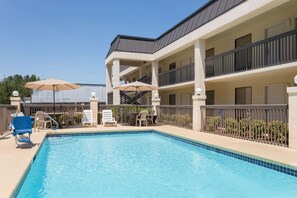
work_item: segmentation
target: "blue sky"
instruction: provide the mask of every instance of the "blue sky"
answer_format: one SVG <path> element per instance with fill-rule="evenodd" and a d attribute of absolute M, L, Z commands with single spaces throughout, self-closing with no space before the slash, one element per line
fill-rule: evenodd
<path fill-rule="evenodd" d="M 207 2 L 207 0 L 131 0 L 124 1 L 122 0 L 0 0 L 0 80 L 5 76 L 17 74 L 26 75 L 36 74 L 43 79 L 50 78 L 57 78 L 78 83 L 105 83 L 105 69 L 104 60 L 111 42 L 117 34 L 129 35 L 154 38 L 158 36 L 186 17 Z"/>

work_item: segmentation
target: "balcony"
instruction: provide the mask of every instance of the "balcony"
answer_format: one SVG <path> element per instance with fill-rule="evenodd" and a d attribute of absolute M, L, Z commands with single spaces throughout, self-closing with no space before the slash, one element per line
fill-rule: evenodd
<path fill-rule="evenodd" d="M 205 72 L 205 76 L 206 78 L 218 76 L 240 72 L 248 71 L 256 69 L 263 68 L 286 63 L 292 62 L 297 60 L 297 37 L 297 29 L 292 31 L 291 31 L 248 45 L 222 54 L 207 58 L 205 64 L 206 65 Z"/>
<path fill-rule="evenodd" d="M 194 81 L 194 63 L 193 63 L 186 65 L 169 71 L 165 73 L 159 74 L 159 87 L 177 84 L 187 82 Z"/>

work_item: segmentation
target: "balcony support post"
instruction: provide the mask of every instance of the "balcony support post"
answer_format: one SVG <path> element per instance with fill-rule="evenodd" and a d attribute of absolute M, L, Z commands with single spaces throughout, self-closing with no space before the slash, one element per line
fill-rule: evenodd
<path fill-rule="evenodd" d="M 153 61 L 152 64 L 152 85 L 156 87 L 158 87 L 158 78 L 159 62 L 157 61 Z M 159 95 L 159 94 L 158 90 L 154 90 L 153 92 L 152 90 L 152 98 L 155 98 L 155 94 Z"/>
<path fill-rule="evenodd" d="M 194 67 L 195 77 L 195 88 L 194 93 L 197 88 L 200 88 L 201 90 L 201 96 L 205 96 L 205 85 L 204 81 L 205 77 L 205 40 L 198 40 L 195 42 L 194 49 L 194 57 L 195 63 Z"/>
<path fill-rule="evenodd" d="M 106 65 L 106 104 L 108 104 L 108 93 L 112 92 L 112 66 L 110 65 Z"/>
<path fill-rule="evenodd" d="M 140 65 L 139 67 L 139 78 L 140 80 L 143 76 L 143 69 Z"/>
<path fill-rule="evenodd" d="M 113 87 L 116 87 L 120 85 L 120 61 L 119 59 L 115 59 L 114 61 L 113 59 Z M 113 92 L 113 105 L 119 105 L 120 103 L 120 91 L 118 90 L 112 90 Z"/>

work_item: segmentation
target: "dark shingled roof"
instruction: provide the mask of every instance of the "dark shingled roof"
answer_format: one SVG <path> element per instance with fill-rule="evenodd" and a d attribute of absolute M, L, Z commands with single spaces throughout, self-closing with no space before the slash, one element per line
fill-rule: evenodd
<path fill-rule="evenodd" d="M 157 38 L 155 39 L 150 38 L 136 37 L 123 35 L 119 35 L 112 41 L 111 46 L 108 52 L 107 57 L 114 51 L 118 51 L 131 52 L 152 54 L 156 52 L 182 37 L 186 35 L 200 27 L 231 9 L 235 7 L 246 0 L 211 0 L 192 14 L 170 29 Z"/>

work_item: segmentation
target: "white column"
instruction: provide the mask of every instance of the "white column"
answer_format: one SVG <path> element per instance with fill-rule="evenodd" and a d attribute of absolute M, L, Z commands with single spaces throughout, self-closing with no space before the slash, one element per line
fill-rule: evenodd
<path fill-rule="evenodd" d="M 205 40 L 198 40 L 195 42 L 194 49 L 194 53 L 195 69 L 194 67 L 195 73 L 195 83 L 194 96 L 192 97 L 193 101 L 193 130 L 196 131 L 200 131 L 202 128 L 202 114 L 201 107 L 203 105 L 205 105 L 206 98 L 205 93 L 205 85 L 204 81 L 205 75 L 204 71 L 205 69 Z M 201 91 L 197 96 L 195 90 L 200 87 Z"/>
<path fill-rule="evenodd" d="M 95 123 L 93 123 L 93 126 L 97 126 L 98 122 L 98 99 L 97 97 L 93 97 L 91 98 L 90 99 L 90 109 L 92 110 L 94 119 L 95 121 Z"/>
<path fill-rule="evenodd" d="M 108 104 L 108 93 L 111 92 L 112 92 L 112 66 L 108 65 L 106 65 L 106 104 Z"/>
<path fill-rule="evenodd" d="M 287 88 L 288 98 L 288 111 L 289 117 L 288 121 L 289 141 L 289 148 L 296 150 L 297 150 L 297 110 L 297 87 L 289 87 Z"/>
<path fill-rule="evenodd" d="M 139 79 L 143 77 L 143 69 L 140 65 L 139 70 Z"/>
<path fill-rule="evenodd" d="M 113 87 L 116 87 L 120 85 L 120 61 L 119 59 L 115 59 L 113 62 Z M 120 103 L 120 91 L 118 90 L 113 90 L 113 104 L 115 105 L 119 105 Z"/>
<path fill-rule="evenodd" d="M 206 112 L 201 111 L 201 106 L 206 104 L 205 103 L 206 97 L 204 96 L 194 96 L 192 97 L 193 101 L 193 130 L 196 131 L 200 131 L 202 128 L 202 119 L 203 115 L 202 114 Z"/>
<path fill-rule="evenodd" d="M 159 62 L 157 61 L 153 61 L 152 64 L 152 85 L 156 87 L 158 87 L 158 76 Z M 158 90 L 154 90 L 153 92 L 152 90 L 152 98 L 156 97 L 155 96 L 155 94 L 156 94 L 160 95 L 159 94 Z"/>
<path fill-rule="evenodd" d="M 205 75 L 204 70 L 205 72 L 205 40 L 198 40 L 195 42 L 194 51 L 195 70 L 195 91 L 197 88 L 201 88 L 201 96 L 204 96 L 205 94 L 205 85 L 204 81 Z"/>

